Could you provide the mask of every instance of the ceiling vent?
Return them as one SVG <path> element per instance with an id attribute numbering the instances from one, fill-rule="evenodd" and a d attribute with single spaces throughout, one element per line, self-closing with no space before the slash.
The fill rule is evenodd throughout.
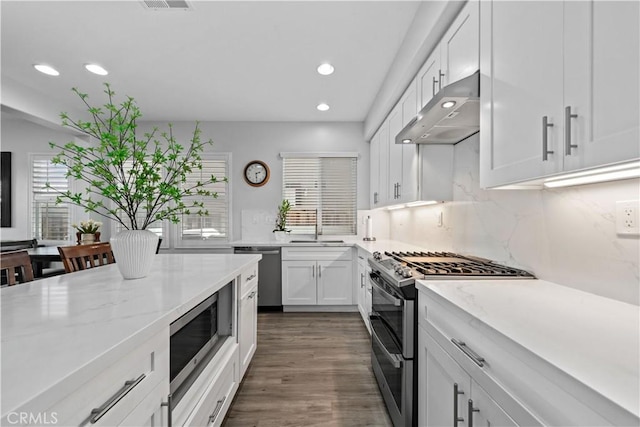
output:
<path id="1" fill-rule="evenodd" d="M 142 2 L 145 8 L 151 10 L 187 10 L 191 9 L 189 3 L 185 0 L 143 0 Z"/>

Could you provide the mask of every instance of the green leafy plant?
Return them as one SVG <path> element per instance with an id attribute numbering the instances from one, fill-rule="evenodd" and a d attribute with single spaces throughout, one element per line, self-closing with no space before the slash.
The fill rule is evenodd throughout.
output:
<path id="1" fill-rule="evenodd" d="M 287 216 L 291 208 L 290 204 L 288 200 L 284 199 L 278 208 L 278 213 L 276 219 L 275 227 L 277 227 L 272 231 L 287 231 L 285 232 L 291 231 L 286 229 L 287 221 Z"/>
<path id="2" fill-rule="evenodd" d="M 65 113 L 61 113 L 62 124 L 88 135 L 97 141 L 96 145 L 83 146 L 71 141 L 63 145 L 50 141 L 50 147 L 61 151 L 53 158 L 53 163 L 64 165 L 68 168 L 67 176 L 88 183 L 85 192 L 58 192 L 57 203 L 68 202 L 83 207 L 86 212 L 93 212 L 117 222 L 127 229 L 145 230 L 152 222 L 167 220 L 177 224 L 182 214 L 195 214 L 202 216 L 208 214 L 201 199 L 205 197 L 217 198 L 217 194 L 205 187 L 220 180 L 227 182 L 227 177 L 219 179 L 213 175 L 201 181 L 186 180 L 192 171 L 202 170 L 202 153 L 205 145 L 212 145 L 213 141 L 201 141 L 201 131 L 197 122 L 190 140 L 186 147 L 175 139 L 172 130 L 172 125 L 168 123 L 168 131 L 160 131 L 156 128 L 138 137 L 137 124 L 142 115 L 133 98 L 128 96 L 118 104 L 114 100 L 115 93 L 107 82 L 104 90 L 109 100 L 101 107 L 91 106 L 88 102 L 88 95 L 75 88 L 72 89 L 84 103 L 91 118 L 87 120 L 73 120 Z M 200 201 L 195 198 L 184 199 L 190 196 L 199 196 Z"/>
<path id="3" fill-rule="evenodd" d="M 85 234 L 95 234 L 99 229 L 103 222 L 94 221 L 93 219 L 88 219 L 90 220 L 80 222 L 80 225 L 72 224 L 72 228 L 73 227 L 79 232 Z"/>

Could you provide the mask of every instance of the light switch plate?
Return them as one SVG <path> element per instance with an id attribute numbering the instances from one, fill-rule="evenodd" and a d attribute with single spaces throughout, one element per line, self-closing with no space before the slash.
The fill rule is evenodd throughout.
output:
<path id="1" fill-rule="evenodd" d="M 616 202 L 616 232 L 618 235 L 633 236 L 640 236 L 640 219 L 639 215 L 640 207 L 640 200 L 631 200 L 629 201 L 620 201 Z"/>

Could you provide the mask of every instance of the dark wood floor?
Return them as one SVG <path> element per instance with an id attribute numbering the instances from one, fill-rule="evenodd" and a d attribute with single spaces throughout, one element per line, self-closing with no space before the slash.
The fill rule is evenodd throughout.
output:
<path id="1" fill-rule="evenodd" d="M 224 427 L 278 426 L 392 426 L 388 416 L 371 368 L 370 357 L 370 337 L 358 313 L 258 313 L 258 347 L 250 366 L 224 422 Z"/>

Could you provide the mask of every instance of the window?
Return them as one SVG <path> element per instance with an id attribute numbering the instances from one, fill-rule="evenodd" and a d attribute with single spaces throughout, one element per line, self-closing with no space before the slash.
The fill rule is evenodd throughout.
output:
<path id="1" fill-rule="evenodd" d="M 292 233 L 301 234 L 314 234 L 317 223 L 318 231 L 325 235 L 356 234 L 357 194 L 357 155 L 347 155 L 343 153 L 331 155 L 281 153 L 283 160 L 283 198 L 289 200 L 291 206 L 291 210 L 288 215 L 287 227 Z"/>
<path id="2" fill-rule="evenodd" d="M 194 209 L 191 209 L 192 213 L 183 215 L 179 228 L 179 234 L 178 238 L 181 242 L 181 246 L 200 246 L 195 242 L 214 242 L 229 241 L 229 204 L 228 183 L 222 180 L 229 174 L 228 166 L 229 162 L 228 155 L 203 155 L 201 170 L 195 170 L 187 175 L 186 187 L 190 187 L 198 182 L 207 180 L 212 175 L 219 179 L 218 183 L 209 184 L 203 188 L 216 193 L 218 197 L 189 196 L 182 199 L 187 206 L 193 201 L 203 202 L 203 210 L 208 211 L 208 215 L 200 216 L 194 213 Z"/>
<path id="3" fill-rule="evenodd" d="M 66 176 L 67 172 L 67 166 L 52 163 L 53 155 L 31 155 L 31 226 L 32 236 L 39 240 L 70 240 L 70 206 L 66 203 L 56 204 L 56 198 L 59 192 L 70 190 L 69 180 Z"/>

